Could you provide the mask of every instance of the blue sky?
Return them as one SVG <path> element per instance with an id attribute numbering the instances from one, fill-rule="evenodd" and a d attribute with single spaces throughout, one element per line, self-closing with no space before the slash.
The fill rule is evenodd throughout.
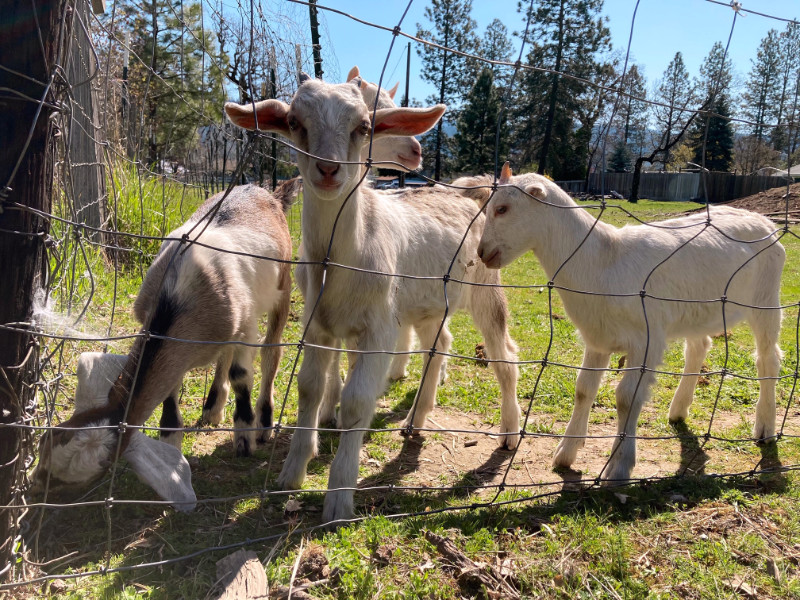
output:
<path id="1" fill-rule="evenodd" d="M 690 75 L 694 75 L 715 41 L 727 42 L 734 14 L 733 9 L 701 0 L 641 0 L 637 14 L 631 49 L 633 59 L 643 67 L 649 86 L 660 76 L 677 51 L 682 51 Z M 332 81 L 343 78 L 352 65 L 357 64 L 368 79 L 377 81 L 391 43 L 391 33 L 365 26 L 342 16 L 320 10 L 322 25 L 334 47 L 335 61 L 330 58 L 324 66 L 327 80 Z M 785 30 L 785 23 L 750 14 L 737 17 L 729 54 L 736 72 L 745 80 L 760 42 L 770 28 Z M 395 26 L 407 5 L 407 0 L 317 0 L 322 5 L 329 5 L 363 19 L 390 27 Z M 473 17 L 477 22 L 481 35 L 492 18 L 499 18 L 510 31 L 522 31 L 524 25 L 515 0 L 473 0 Z M 603 14 L 609 17 L 609 26 L 614 47 L 625 50 L 636 0 L 605 0 Z M 742 7 L 786 18 L 800 17 L 800 2 L 796 0 L 743 0 Z M 387 82 L 389 87 L 404 77 L 406 39 L 398 38 L 387 66 Z M 434 90 L 419 77 L 421 63 L 412 44 L 411 81 L 410 96 L 421 100 Z M 415 35 L 418 22 L 428 26 L 423 14 L 428 1 L 414 0 L 403 24 L 403 30 Z"/>

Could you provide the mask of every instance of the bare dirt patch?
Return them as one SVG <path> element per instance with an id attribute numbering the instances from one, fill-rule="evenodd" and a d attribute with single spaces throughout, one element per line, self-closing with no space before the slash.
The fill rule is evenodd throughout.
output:
<path id="1" fill-rule="evenodd" d="M 762 214 L 769 217 L 778 222 L 784 223 L 787 210 L 790 224 L 800 223 L 800 183 L 790 185 L 788 196 L 786 187 L 784 186 L 774 188 L 749 196 L 728 202 L 719 204 L 717 206 L 724 205 L 748 210 Z"/>

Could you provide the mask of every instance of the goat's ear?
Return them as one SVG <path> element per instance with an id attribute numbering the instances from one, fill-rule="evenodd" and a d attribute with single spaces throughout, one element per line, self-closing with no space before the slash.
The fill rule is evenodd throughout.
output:
<path id="1" fill-rule="evenodd" d="M 394 86 L 394 87 L 389 90 L 387 92 L 391 99 L 394 99 L 395 96 L 399 86 L 399 82 L 397 82 Z"/>
<path id="2" fill-rule="evenodd" d="M 169 501 L 176 510 L 183 512 L 189 512 L 195 508 L 197 499 L 191 483 L 191 471 L 188 462 L 178 449 L 164 442 L 150 438 L 140 431 L 132 431 L 128 446 L 123 453 L 124 458 L 130 463 L 134 471 L 141 480 L 155 491 L 163 499 Z"/>
<path id="3" fill-rule="evenodd" d="M 287 119 L 290 106 L 276 99 L 269 99 L 252 104 L 242 105 L 230 102 L 224 105 L 225 112 L 231 122 L 239 127 L 250 130 L 258 130 L 281 134 L 289 136 L 289 127 Z"/>
<path id="4" fill-rule="evenodd" d="M 446 109 L 445 105 L 440 104 L 429 108 L 391 108 L 376 110 L 374 126 L 375 135 L 414 136 L 424 133 L 436 125 Z"/>
<path id="5" fill-rule="evenodd" d="M 346 81 L 349 82 L 353 79 L 360 76 L 359 67 L 357 66 L 353 66 L 355 67 L 352 67 L 347 76 L 347 77 Z"/>
<path id="6" fill-rule="evenodd" d="M 104 405 L 108 402 L 108 395 L 116 380 L 126 365 L 129 356 L 109 353 L 93 352 L 83 352 L 79 357 L 77 371 L 77 384 L 75 396 L 75 415 Z"/>
<path id="7" fill-rule="evenodd" d="M 535 183 L 525 187 L 524 191 L 531 196 L 540 200 L 544 200 L 547 194 L 546 189 L 541 183 Z"/>

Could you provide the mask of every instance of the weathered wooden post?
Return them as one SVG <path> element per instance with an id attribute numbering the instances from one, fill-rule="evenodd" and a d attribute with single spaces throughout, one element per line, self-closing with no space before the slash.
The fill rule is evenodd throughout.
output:
<path id="1" fill-rule="evenodd" d="M 94 75 L 100 67 L 95 62 L 90 36 L 90 9 L 96 14 L 104 12 L 104 0 L 77 0 L 75 5 L 74 24 L 72 31 L 67 73 L 72 95 L 70 117 L 68 121 L 68 152 L 69 170 L 68 190 L 72 198 L 76 220 L 95 229 L 100 229 L 104 221 L 106 196 L 105 174 L 101 144 L 102 133 L 99 124 Z M 89 229 L 86 233 L 91 240 L 99 240 L 101 232 Z"/>
<path id="2" fill-rule="evenodd" d="M 61 106 L 60 86 L 55 83 L 60 68 L 64 68 L 66 37 L 61 30 L 62 24 L 69 29 L 71 22 L 66 0 L 5 0 L 0 19 L 0 89 L 9 90 L 0 92 L 0 127 L 4 142 L 0 146 L 0 279 L 2 292 L 0 296 L 0 506 L 20 506 L 25 462 L 29 454 L 30 433 L 14 425 L 28 422 L 35 399 L 34 377 L 38 361 L 38 340 L 26 330 L 30 321 L 35 290 L 45 284 L 46 266 L 45 242 L 50 222 L 33 211 L 50 214 L 53 183 L 53 159 L 54 123 L 50 116 Z M 15 577 L 13 557 L 19 512 L 13 509 L 0 510 L 0 579 Z"/>

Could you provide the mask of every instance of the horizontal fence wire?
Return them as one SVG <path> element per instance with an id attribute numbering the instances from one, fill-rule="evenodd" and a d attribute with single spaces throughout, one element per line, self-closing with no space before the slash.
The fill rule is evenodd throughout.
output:
<path id="1" fill-rule="evenodd" d="M 602 188 L 599 201 L 564 207 L 499 178 L 501 121 L 524 73 L 541 73 L 573 80 L 604 94 L 611 104 L 600 142 L 604 158 L 614 116 L 625 99 L 698 116 L 724 119 L 739 126 L 759 125 L 750 119 L 722 115 L 705 106 L 671 105 L 630 93 L 623 83 L 632 46 L 629 38 L 622 76 L 613 84 L 522 62 L 529 46 L 530 9 L 517 60 L 498 60 L 441 45 L 402 30 L 411 1 L 396 23 L 374 23 L 330 6 L 292 0 L 280 9 L 242 0 L 231 6 L 200 2 L 200 16 L 170 6 L 170 18 L 181 35 L 174 40 L 177 60 L 201 62 L 199 84 L 205 85 L 213 70 L 245 107 L 267 97 L 290 101 L 298 86 L 296 64 L 313 70 L 315 49 L 309 44 L 295 46 L 293 39 L 305 39 L 298 10 L 314 5 L 321 15 L 336 14 L 383 33 L 389 48 L 376 86 L 386 90 L 387 69 L 400 38 L 483 64 L 507 69 L 512 74 L 498 109 L 493 171 L 482 183 L 463 185 L 418 174 L 434 195 L 485 190 L 446 269 L 433 276 L 353 265 L 337 257 L 342 237 L 349 235 L 344 210 L 361 200 L 356 188 L 344 197 L 331 230 L 321 232 L 328 250 L 322 260 L 308 260 L 298 251 L 299 211 L 290 201 L 286 219 L 294 240 L 295 257 L 262 254 L 206 241 L 239 185 L 251 181 L 272 189 L 280 170 L 293 174 L 297 159 L 364 166 L 358 185 L 369 185 L 374 130 L 369 133 L 369 157 L 364 161 L 331 161 L 276 135 L 238 130 L 222 116 L 223 95 L 189 90 L 154 67 L 156 58 L 136 51 L 127 32 L 137 16 L 113 4 L 109 15 L 90 15 L 77 0 L 63 6 L 79 77 L 70 79 L 66 57 L 56 64 L 40 98 L 2 87 L 0 93 L 53 111 L 61 130 L 55 153 L 54 203 L 50 212 L 29 207 L 9 195 L 22 155 L 2 193 L 2 212 L 28 214 L 43 226 L 37 233 L 0 228 L 0 234 L 41 239 L 46 246 L 48 278 L 29 320 L 0 324 L 0 330 L 33 336 L 36 346 L 20 365 L 2 366 L 2 374 L 32 367 L 33 379 L 24 383 L 37 397 L 17 423 L 0 425 L 0 429 L 24 432 L 22 452 L 27 477 L 43 454 L 54 452 L 54 434 L 113 432 L 112 464 L 81 498 L 59 501 L 57 476 L 48 472 L 43 492 L 26 485 L 23 503 L 0 506 L 13 515 L 17 542 L 0 591 L 44 582 L 159 568 L 208 554 L 269 543 L 369 519 L 360 498 L 383 497 L 378 514 L 390 519 L 431 518 L 439 514 L 550 501 L 568 492 L 584 497 L 605 482 L 644 486 L 690 477 L 732 482 L 795 472 L 800 466 L 776 459 L 782 445 L 797 440 L 796 395 L 800 355 L 800 297 L 765 306 L 726 297 L 734 279 L 754 260 L 780 243 L 796 243 L 798 232 L 789 219 L 791 191 L 787 180 L 785 219 L 757 239 L 738 239 L 719 226 L 709 205 L 693 223 L 649 223 L 623 205 L 608 201 Z M 167 559 L 112 565 L 127 507 L 170 507 L 169 500 L 126 498 L 135 485 L 123 460 L 123 439 L 134 433 L 227 434 L 224 444 L 249 432 L 264 434 L 263 426 L 156 426 L 151 424 L 134 403 L 140 370 L 147 369 L 146 344 L 167 342 L 218 356 L 221 349 L 248 352 L 286 351 L 276 379 L 276 421 L 268 431 L 263 483 L 225 495 L 200 495 L 195 511 L 256 500 L 259 506 L 334 492 L 356 492 L 356 517 L 299 525 L 278 516 L 266 535 L 216 544 L 211 541 Z M 293 287 L 293 325 L 277 343 L 247 339 L 197 339 L 165 334 L 156 323 L 134 323 L 129 308 L 139 285 L 158 256 L 168 264 L 156 286 L 158 294 L 172 285 L 166 274 L 191 249 L 236 259 L 321 272 L 318 293 L 300 299 L 300 284 Z M 492 478 L 431 485 L 366 477 L 357 485 L 279 490 L 274 479 L 291 434 L 316 435 L 403 435 L 401 459 L 419 435 L 431 440 L 444 434 L 516 444 L 491 466 Z M 546 431 L 536 413 L 554 388 L 570 403 L 572 373 L 636 379 L 634 397 L 656 376 L 718 380 L 704 432 L 631 433 L 632 410 L 613 433 L 577 434 Z M 523 197 L 544 209 L 591 216 L 592 226 L 545 282 L 485 283 L 459 275 L 458 258 L 498 196 Z M 406 423 L 394 426 L 390 417 L 364 427 L 301 425 L 296 407 L 301 366 L 309 352 L 333 356 L 337 378 L 340 358 L 348 358 L 347 390 L 360 363 L 373 357 L 418 358 L 422 365 Z M 442 302 L 430 348 L 360 347 L 352 340 L 319 335 L 332 285 L 343 273 L 391 279 L 393 285 L 440 285 Z M 430 366 L 438 356 L 464 365 L 522 369 L 528 379 L 517 393 L 522 415 L 520 432 L 450 425 L 412 425 L 426 383 L 442 376 Z M 521 348 L 525 358 L 470 355 L 449 349 L 449 327 L 461 293 L 487 290 L 544 296 L 549 310 L 528 327 L 547 331 L 545 349 Z M 640 289 L 601 291 L 567 286 L 558 280 L 597 236 L 597 226 L 614 216 L 675 236 L 675 245 L 643 278 Z M 643 357 L 621 356 L 618 366 L 578 364 L 558 358 L 564 347 L 579 345 L 559 323 L 560 296 L 637 301 L 648 333 Z M 648 353 L 662 341 L 649 339 L 653 303 L 696 309 L 712 304 L 722 314 L 723 366 L 675 371 L 650 361 Z M 689 298 L 653 292 L 664 266 L 672 264 L 700 237 L 711 233 L 736 246 L 761 248 L 737 267 L 718 297 Z M 115 422 L 62 425 L 73 415 L 78 354 L 91 349 L 129 354 L 123 416 Z M 733 359 L 727 323 L 742 308 L 758 313 L 785 312 L 783 328 L 794 332 L 778 375 L 753 375 Z M 776 432 L 766 440 L 723 432 L 736 427 L 717 424 L 728 382 L 778 383 Z M 602 463 L 591 473 L 569 478 L 551 473 L 520 482 L 513 473 L 538 456 L 530 449 L 542 439 L 551 453 L 556 440 L 605 441 Z M 69 556 L 51 557 L 41 540 L 59 533 L 50 524 L 79 508 L 101 510 L 105 536 L 92 560 L 73 564 Z M 677 473 L 616 478 L 610 469 L 629 440 L 642 442 L 679 442 L 682 464 Z M 763 451 L 753 466 L 722 473 L 705 473 L 707 454 L 748 443 L 774 441 L 778 449 Z M 162 106 L 178 106 L 196 122 L 188 129 L 176 117 L 165 131 L 146 130 L 146 117 L 156 94 Z M 749 10 L 739 4 L 704 0 L 732 10 L 729 45 L 735 42 L 736 21 L 741 12 L 798 25 L 794 20 Z M 438 501 L 422 510 L 393 510 L 387 503 L 396 494 Z M 185 145 L 180 161 L 157 157 L 157 144 L 179 144 L 199 131 L 199 142 Z M 94 198 L 83 199 L 87 169 L 99 172 Z M 85 159 L 72 137 L 89 143 L 95 158 Z M 79 94 L 90 88 L 99 106 L 80 103 Z M 800 124 L 791 119 L 763 127 L 797 129 Z M 100 210 L 101 222 L 82 216 Z M 368 108 L 374 120 L 380 97 Z M 636 28 L 636 9 L 631 19 L 631 38 Z M 203 399 L 214 389 L 205 381 Z M 291 35 L 280 35 L 279 22 Z"/>

